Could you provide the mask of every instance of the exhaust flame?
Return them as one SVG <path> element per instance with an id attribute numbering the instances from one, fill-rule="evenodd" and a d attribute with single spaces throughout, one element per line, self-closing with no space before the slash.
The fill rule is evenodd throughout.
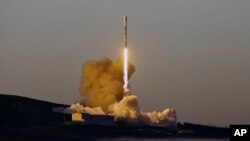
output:
<path id="1" fill-rule="evenodd" d="M 126 95 L 129 91 L 128 86 L 128 52 L 127 48 L 124 48 L 124 65 L 123 69 L 125 69 L 123 71 L 124 75 L 123 78 L 124 82 L 123 89 L 124 87 L 124 92 Z"/>

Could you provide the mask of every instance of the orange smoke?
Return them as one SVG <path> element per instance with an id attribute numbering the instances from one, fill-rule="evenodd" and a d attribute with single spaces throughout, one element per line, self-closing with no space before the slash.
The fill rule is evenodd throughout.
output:
<path id="1" fill-rule="evenodd" d="M 104 58 L 100 60 L 94 60 L 88 61 L 83 65 L 82 70 L 82 79 L 80 85 L 80 93 L 84 98 L 84 102 L 87 106 L 92 107 L 100 107 L 102 108 L 104 112 L 108 113 L 108 106 L 116 102 L 118 102 L 124 97 L 124 93 L 123 84 L 124 86 L 123 77 L 123 59 L 109 60 L 111 59 L 104 57 L 106 58 Z M 128 73 L 128 78 L 132 75 L 135 70 L 135 68 L 132 64 L 128 62 L 128 68 L 127 75 Z"/>

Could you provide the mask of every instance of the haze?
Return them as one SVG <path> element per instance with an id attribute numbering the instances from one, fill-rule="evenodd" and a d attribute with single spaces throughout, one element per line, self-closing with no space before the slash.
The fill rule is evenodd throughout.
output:
<path id="1" fill-rule="evenodd" d="M 90 59 L 99 59 L 104 56 L 116 58 L 122 55 L 123 39 L 123 16 L 128 15 L 128 37 L 129 59 L 135 64 L 136 70 L 130 82 L 132 93 L 138 96 L 141 107 L 143 111 L 161 110 L 167 107 L 171 107 L 177 110 L 178 120 L 182 122 L 186 121 L 196 123 L 222 125 L 250 123 L 249 103 L 250 95 L 250 20 L 249 16 L 250 10 L 250 0 L 222 0 L 218 1 L 190 0 L 175 0 L 169 1 L 159 0 L 155 1 L 151 0 L 105 0 L 99 1 L 89 0 L 85 1 L 49 0 L 1 0 L 0 5 L 0 93 L 11 94 L 60 103 L 70 104 L 81 100 L 79 89 L 81 74 L 81 67 L 84 62 Z"/>

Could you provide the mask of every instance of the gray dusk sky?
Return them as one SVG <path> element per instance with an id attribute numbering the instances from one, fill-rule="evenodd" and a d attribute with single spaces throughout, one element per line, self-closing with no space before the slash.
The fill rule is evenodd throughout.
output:
<path id="1" fill-rule="evenodd" d="M 142 111 L 162 110 L 167 107 L 171 107 L 177 110 L 178 120 L 204 124 L 227 125 L 234 123 L 250 123 L 250 7 L 250 0 L 84 0 L 0 0 L 0 93 L 12 94 L 54 102 L 70 104 L 79 101 L 81 98 L 78 90 L 81 76 L 81 65 L 89 59 L 99 59 L 105 56 L 112 58 L 116 58 L 122 55 L 123 37 L 123 16 L 128 15 L 128 43 L 130 59 L 137 68 L 130 82 L 133 94 L 139 97 Z"/>

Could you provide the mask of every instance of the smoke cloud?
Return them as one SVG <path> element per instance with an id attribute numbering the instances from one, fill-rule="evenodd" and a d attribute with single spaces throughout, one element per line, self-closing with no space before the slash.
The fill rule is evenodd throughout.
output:
<path id="1" fill-rule="evenodd" d="M 130 95 L 131 96 L 126 96 L 119 102 L 114 103 L 109 106 L 109 112 L 113 115 L 115 116 L 117 121 L 125 121 L 129 123 L 136 124 L 138 123 L 140 116 L 140 112 L 139 107 L 138 100 L 136 96 Z"/>
<path id="2" fill-rule="evenodd" d="M 104 59 L 98 60 L 87 61 L 83 66 L 82 69 L 82 77 L 80 87 L 80 94 L 84 97 L 84 101 L 87 106 L 92 107 L 101 107 L 107 114 L 109 105 L 114 104 L 112 103 L 118 102 L 124 97 L 123 86 L 123 61 L 122 59 L 118 59 L 113 61 L 106 57 Z M 135 67 L 130 63 L 129 62 L 128 69 L 129 77 L 132 75 L 135 70 Z"/>
<path id="3" fill-rule="evenodd" d="M 80 85 L 80 93 L 83 98 L 83 104 L 73 104 L 66 110 L 73 112 L 95 114 L 110 114 L 114 116 L 116 120 L 133 124 L 148 125 L 166 125 L 176 126 L 177 120 L 175 110 L 168 108 L 160 112 L 142 112 L 140 111 L 138 98 L 134 95 L 124 96 L 123 81 L 123 59 L 118 59 L 113 61 L 106 57 L 100 60 L 94 60 L 88 61 L 83 64 L 82 71 L 82 77 Z M 132 63 L 128 63 L 128 73 L 129 79 L 135 70 L 135 68 Z"/>
<path id="4" fill-rule="evenodd" d="M 105 113 L 102 109 L 101 107 L 96 107 L 92 108 L 90 107 L 86 107 L 80 104 L 81 103 L 75 103 L 77 104 L 73 104 L 63 112 L 68 113 L 88 113 L 92 115 L 105 115 Z"/>

